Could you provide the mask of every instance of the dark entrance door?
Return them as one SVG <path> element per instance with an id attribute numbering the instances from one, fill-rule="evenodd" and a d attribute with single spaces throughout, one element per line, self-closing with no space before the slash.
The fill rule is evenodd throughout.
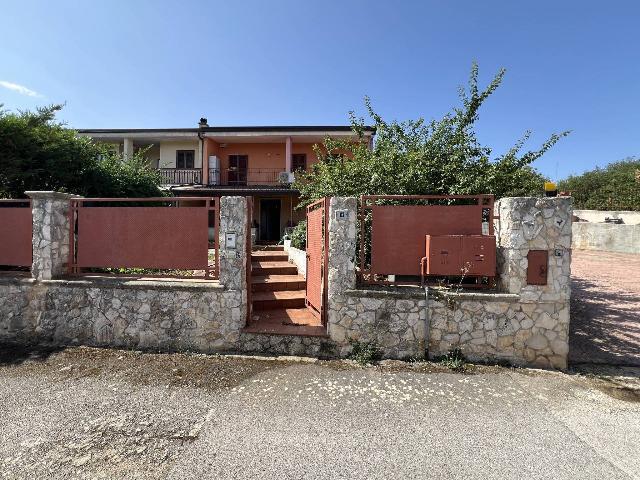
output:
<path id="1" fill-rule="evenodd" d="M 278 241 L 280 238 L 280 223 L 281 201 L 278 199 L 262 199 L 260 202 L 260 239 L 263 241 Z"/>

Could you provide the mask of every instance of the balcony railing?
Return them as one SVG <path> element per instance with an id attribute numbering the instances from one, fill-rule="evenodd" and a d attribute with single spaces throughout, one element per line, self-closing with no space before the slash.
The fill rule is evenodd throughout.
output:
<path id="1" fill-rule="evenodd" d="M 229 168 L 227 169 L 209 169 L 208 185 L 233 186 L 279 185 L 279 173 L 285 170 L 281 168 L 264 168 L 250 169 Z M 188 169 L 160 168 L 158 170 L 161 176 L 163 185 L 175 185 L 202 184 L 203 180 L 202 175 L 202 169 Z"/>
<path id="2" fill-rule="evenodd" d="M 159 168 L 158 170 L 162 179 L 162 184 L 167 185 L 202 184 L 202 169 L 186 169 L 164 168 Z"/>
<path id="3" fill-rule="evenodd" d="M 279 173 L 285 169 L 279 168 L 268 168 L 250 169 L 229 168 L 227 169 L 209 169 L 209 185 L 236 186 L 269 185 L 279 185 Z"/>

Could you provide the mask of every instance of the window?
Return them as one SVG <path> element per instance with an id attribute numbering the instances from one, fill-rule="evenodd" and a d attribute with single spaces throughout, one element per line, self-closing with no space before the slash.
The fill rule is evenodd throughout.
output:
<path id="1" fill-rule="evenodd" d="M 306 154 L 292 154 L 292 170 L 293 172 L 301 170 L 305 171 L 306 169 Z"/>
<path id="2" fill-rule="evenodd" d="M 176 150 L 176 168 L 181 169 L 194 169 L 194 164 L 195 150 Z"/>

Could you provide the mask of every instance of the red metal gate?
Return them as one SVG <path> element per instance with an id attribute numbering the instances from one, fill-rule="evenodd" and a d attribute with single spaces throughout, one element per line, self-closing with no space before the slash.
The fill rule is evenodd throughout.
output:
<path id="1" fill-rule="evenodd" d="M 327 232 L 328 222 L 328 216 L 327 199 L 325 198 L 312 204 L 307 207 L 307 225 L 306 248 L 307 267 L 306 268 L 306 303 L 310 310 L 325 323 L 324 307 L 327 290 L 326 286 L 327 280 L 326 272 L 327 268 L 328 238 Z"/>
<path id="2" fill-rule="evenodd" d="M 246 283 L 247 299 L 246 326 L 250 325 L 252 321 L 252 298 L 251 300 L 252 288 L 251 272 L 252 268 L 252 253 L 254 240 L 252 236 L 253 216 L 253 196 L 246 196 L 247 212 L 245 244 L 246 266 Z"/>

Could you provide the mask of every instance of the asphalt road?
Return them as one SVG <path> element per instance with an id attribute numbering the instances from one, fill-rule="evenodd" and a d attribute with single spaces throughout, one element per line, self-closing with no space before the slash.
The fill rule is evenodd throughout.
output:
<path id="1" fill-rule="evenodd" d="M 218 479 L 449 478 L 552 479 L 585 478 L 625 479 L 640 478 L 640 413 L 637 370 L 626 369 L 628 388 L 618 388 L 618 381 L 602 381 L 581 375 L 495 368 L 480 369 L 471 374 L 452 373 L 428 366 L 357 368 L 339 362 L 319 363 L 265 362 L 223 358 L 170 355 L 136 355 L 106 351 L 94 355 L 90 349 L 72 349 L 35 360 L 28 358 L 0 365 L 0 478 L 125 478 Z"/>

